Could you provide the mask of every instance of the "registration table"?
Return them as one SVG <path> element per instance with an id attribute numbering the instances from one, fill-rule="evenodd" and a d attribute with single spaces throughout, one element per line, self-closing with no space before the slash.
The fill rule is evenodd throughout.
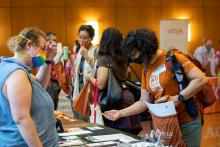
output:
<path id="1" fill-rule="evenodd" d="M 153 144 L 146 142 L 141 142 L 142 138 L 141 137 L 130 134 L 111 128 L 100 125 L 89 123 L 82 121 L 70 118 L 64 114 L 57 117 L 58 118 L 62 121 L 63 127 L 65 131 L 65 133 L 59 133 L 59 142 L 60 146 L 72 146 L 74 145 L 68 145 L 69 142 L 71 144 L 71 141 L 76 144 L 74 146 L 88 146 L 92 147 L 101 146 L 116 146 L 137 147 L 143 147 L 152 146 Z M 73 133 L 72 135 L 70 134 Z M 81 134 L 76 134 L 79 133 Z"/>

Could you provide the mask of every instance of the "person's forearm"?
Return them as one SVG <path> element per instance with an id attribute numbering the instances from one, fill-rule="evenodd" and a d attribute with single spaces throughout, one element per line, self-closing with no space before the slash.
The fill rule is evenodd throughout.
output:
<path id="1" fill-rule="evenodd" d="M 25 118 L 27 117 L 20 119 L 18 123 L 17 121 L 17 125 L 19 129 L 21 134 L 25 141 L 28 145 L 28 146 L 33 147 L 42 147 L 42 145 L 38 135 L 34 124 L 31 118 Z"/>
<path id="2" fill-rule="evenodd" d="M 137 114 L 144 112 L 146 109 L 147 111 L 147 105 L 144 103 L 146 102 L 138 101 L 137 102 L 130 106 L 124 109 L 120 110 L 120 114 L 122 118 L 123 117 Z"/>
<path id="3" fill-rule="evenodd" d="M 208 82 L 206 78 L 204 78 L 200 77 L 202 78 L 197 78 L 191 81 L 190 82 L 187 87 L 180 92 L 184 97 L 185 101 L 186 100 L 190 98 L 203 89 L 204 85 Z"/>
<path id="4" fill-rule="evenodd" d="M 36 78 L 41 85 L 42 87 L 46 89 L 48 85 L 50 78 L 51 66 L 53 65 L 49 64 L 43 64 L 45 65 L 41 67 L 38 72 L 36 76 Z"/>

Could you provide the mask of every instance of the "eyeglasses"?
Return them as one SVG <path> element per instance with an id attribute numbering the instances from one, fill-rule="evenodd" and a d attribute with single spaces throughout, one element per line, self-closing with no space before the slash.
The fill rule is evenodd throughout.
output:
<path id="1" fill-rule="evenodd" d="M 33 43 L 32 41 L 32 44 L 37 48 L 39 48 L 44 51 L 46 50 L 46 45 L 41 46 L 36 44 L 37 43 Z"/>
<path id="2" fill-rule="evenodd" d="M 46 50 L 46 45 L 42 46 L 40 46 L 36 43 L 33 43 L 34 42 L 23 35 L 21 34 L 17 35 L 23 39 L 28 40 L 26 41 L 31 41 L 34 46 L 37 48 L 39 48 L 44 51 Z"/>
<path id="3" fill-rule="evenodd" d="M 79 36 L 79 39 L 84 40 L 89 40 L 91 38 L 88 36 Z"/>

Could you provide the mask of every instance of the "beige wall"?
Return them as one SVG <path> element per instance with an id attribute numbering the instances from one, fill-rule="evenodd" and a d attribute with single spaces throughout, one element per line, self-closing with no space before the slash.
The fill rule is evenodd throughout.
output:
<path id="1" fill-rule="evenodd" d="M 215 48 L 219 50 L 220 46 L 219 44 L 220 20 L 218 17 L 220 14 L 220 0 L 143 0 L 0 0 L 0 55 L 6 56 L 10 54 L 6 47 L 6 43 L 8 38 L 13 35 L 17 35 L 22 28 L 29 26 L 34 26 L 38 27 L 44 31 L 52 31 L 58 34 L 59 39 L 65 44 L 72 48 L 72 44 L 77 35 L 77 30 L 79 26 L 89 19 L 94 19 L 99 21 L 99 37 L 105 27 L 113 26 L 118 28 L 125 34 L 130 30 L 139 27 L 148 27 L 156 31 L 159 39 L 160 19 L 179 19 L 181 18 L 190 19 L 191 25 L 191 41 L 189 44 L 189 51 L 192 52 L 197 46 L 201 44 L 204 36 L 209 36 L 213 38 Z"/>

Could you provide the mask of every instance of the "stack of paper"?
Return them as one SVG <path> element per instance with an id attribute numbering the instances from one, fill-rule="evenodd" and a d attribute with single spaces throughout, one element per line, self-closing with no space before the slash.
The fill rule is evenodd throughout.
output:
<path id="1" fill-rule="evenodd" d="M 62 138 L 66 140 L 72 140 L 79 139 L 79 137 L 77 136 L 65 136 L 67 137 L 63 136 Z"/>
<path id="2" fill-rule="evenodd" d="M 62 147 L 67 146 L 67 147 L 75 145 L 82 145 L 85 143 L 83 141 L 78 139 L 79 140 L 73 140 L 61 141 L 59 142 L 59 146 Z"/>
<path id="3" fill-rule="evenodd" d="M 108 141 L 106 142 L 93 143 L 87 144 L 87 147 L 95 147 L 108 146 L 116 145 L 118 143 L 114 141 Z"/>
<path id="4" fill-rule="evenodd" d="M 94 142 L 98 142 L 109 141 L 113 141 L 118 140 L 122 142 L 129 143 L 133 142 L 137 142 L 138 140 L 124 134 L 119 133 L 117 134 L 104 135 L 94 136 L 89 136 L 85 138 Z"/>
<path id="5" fill-rule="evenodd" d="M 67 130 L 69 131 L 65 133 L 58 133 L 58 136 L 71 136 L 78 135 L 89 134 L 94 133 L 88 130 L 84 130 L 80 128 L 71 128 Z"/>
<path id="6" fill-rule="evenodd" d="M 96 126 L 91 126 L 93 127 L 87 127 L 88 129 L 94 131 L 95 130 L 99 130 L 104 129 L 104 128 Z"/>

